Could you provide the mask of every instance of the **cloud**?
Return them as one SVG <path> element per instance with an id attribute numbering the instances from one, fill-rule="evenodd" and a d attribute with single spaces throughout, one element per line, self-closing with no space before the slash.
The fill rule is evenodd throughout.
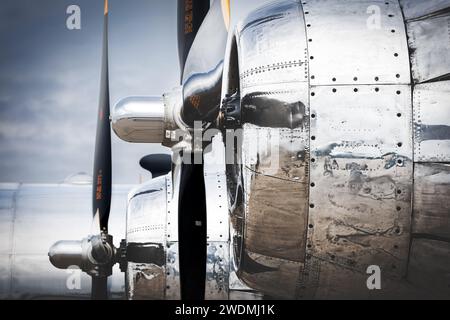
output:
<path id="1" fill-rule="evenodd" d="M 23 182 L 59 182 L 69 175 L 80 171 L 91 172 L 92 168 L 99 86 L 103 11 L 102 6 L 103 1 L 81 0 L 74 1 L 62 0 L 2 0 L 0 4 L 0 85 L 0 182 L 18 181 Z M 122 98 L 133 95 L 160 95 L 178 85 L 179 75 L 176 34 L 176 1 L 135 0 L 131 1 L 111 0 L 110 5 L 109 43 L 111 107 Z M 140 157 L 153 152 L 166 152 L 166 150 L 154 145 L 129 144 L 119 140 L 113 135 L 113 183 L 137 183 L 141 177 L 149 178 L 148 174 L 138 166 Z M 82 29 L 77 31 L 66 30 L 66 7 L 76 3 L 81 9 Z M 249 9 L 266 0 L 248 0 L 239 7 L 234 0 L 232 8 L 236 13 L 234 17 L 242 17 Z"/>

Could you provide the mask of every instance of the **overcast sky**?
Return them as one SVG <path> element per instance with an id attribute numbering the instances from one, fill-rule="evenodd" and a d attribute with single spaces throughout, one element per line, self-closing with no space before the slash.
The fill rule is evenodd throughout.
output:
<path id="1" fill-rule="evenodd" d="M 63 181 L 68 175 L 79 172 L 91 173 L 92 168 L 99 86 L 103 8 L 103 0 L 0 0 L 0 182 L 38 182 L 53 183 Z M 110 0 L 110 24 L 109 28 L 111 109 L 120 98 L 132 95 L 160 95 L 178 84 L 179 74 L 176 34 L 176 0 Z M 140 178 L 147 180 L 149 176 L 137 163 L 142 156 L 160 150 L 157 145 L 124 143 L 113 135 L 113 183 L 138 183 Z M 231 0 L 233 21 L 237 21 L 253 9 L 270 0 Z M 66 29 L 67 7 L 74 4 L 81 8 L 81 30 L 70 30 Z"/>

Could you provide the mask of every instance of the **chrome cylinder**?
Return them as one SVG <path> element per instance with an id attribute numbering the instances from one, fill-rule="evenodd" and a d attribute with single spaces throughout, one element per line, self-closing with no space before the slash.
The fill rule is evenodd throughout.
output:
<path id="1" fill-rule="evenodd" d="M 115 106 L 113 114 L 111 118 L 112 123 L 112 127 L 117 136 L 123 140 L 128 142 L 143 143 L 162 143 L 164 138 L 164 121 L 165 109 L 162 97 L 129 97 L 122 100 Z"/>
<path id="2" fill-rule="evenodd" d="M 77 266 L 81 266 L 83 259 L 83 240 L 79 241 L 58 241 L 50 248 L 49 253 L 49 259 L 53 266 L 60 269 L 66 269 L 70 267 Z"/>

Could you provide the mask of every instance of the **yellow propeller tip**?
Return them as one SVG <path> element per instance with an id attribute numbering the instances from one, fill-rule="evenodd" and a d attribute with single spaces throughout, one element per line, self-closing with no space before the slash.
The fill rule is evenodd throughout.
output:
<path id="1" fill-rule="evenodd" d="M 108 0 L 105 0 L 104 5 L 104 13 L 105 15 L 108 14 Z"/>
<path id="2" fill-rule="evenodd" d="M 226 29 L 228 30 L 229 29 L 231 13 L 230 12 L 230 0 L 221 0 L 222 12 Z"/>

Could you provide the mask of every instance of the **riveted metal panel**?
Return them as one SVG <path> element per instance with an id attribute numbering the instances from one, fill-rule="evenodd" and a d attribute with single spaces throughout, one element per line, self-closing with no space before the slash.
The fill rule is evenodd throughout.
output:
<path id="1" fill-rule="evenodd" d="M 416 19 L 438 14 L 450 7 L 450 0 L 431 0 L 426 1 L 420 0 L 399 0 L 406 20 Z"/>
<path id="2" fill-rule="evenodd" d="M 146 258 L 145 263 L 132 261 L 133 259 L 127 263 L 126 279 L 127 289 L 127 298 L 134 300 L 161 300 L 165 298 L 166 277 L 165 266 L 166 221 L 167 205 L 167 185 L 166 181 L 168 176 L 163 176 L 154 179 L 134 189 L 130 192 L 128 197 L 126 238 L 128 247 L 128 253 L 131 257 L 131 251 L 135 252 L 141 258 Z M 150 256 L 148 250 L 150 246 L 154 255 Z"/>
<path id="3" fill-rule="evenodd" d="M 450 74 L 450 11 L 444 15 L 436 16 L 432 16 L 422 20 L 407 22 L 408 38 L 408 43 L 410 48 L 411 54 L 412 73 L 414 81 L 418 83 L 449 76 Z"/>
<path id="4" fill-rule="evenodd" d="M 443 81 L 434 83 L 422 84 L 415 86 L 413 99 L 414 121 L 414 160 L 420 162 L 450 162 L 450 81 Z"/>
<path id="5" fill-rule="evenodd" d="M 229 240 L 229 233 L 227 191 L 225 168 L 225 160 L 223 139 L 221 134 L 218 134 L 213 137 L 210 151 L 204 154 L 204 176 L 206 197 L 207 219 L 207 240 L 211 242 L 217 241 L 221 242 L 225 242 Z"/>
<path id="6" fill-rule="evenodd" d="M 303 16 L 298 2 L 290 1 L 282 1 L 257 10 L 244 21 L 238 28 L 238 51 L 242 53 L 239 57 L 241 87 L 245 88 L 257 85 L 298 81 L 307 81 L 307 50 Z"/>
<path id="7" fill-rule="evenodd" d="M 136 189 L 131 192 L 127 210 L 127 243 L 164 243 L 166 234 L 166 202 L 166 177 L 159 177 L 150 181 L 144 185 Z"/>
<path id="8" fill-rule="evenodd" d="M 406 41 L 406 34 L 401 10 L 398 1 L 394 0 L 387 1 L 371 0 L 362 1 L 342 0 L 303 1 L 303 8 L 305 19 L 308 41 L 310 84 L 315 85 L 368 84 L 377 82 L 381 84 L 407 84 L 410 80 L 410 73 L 408 49 Z"/>
<path id="9" fill-rule="evenodd" d="M 301 261 L 304 257 L 306 219 L 307 219 L 309 145 L 308 90 L 303 84 L 290 83 L 279 86 L 267 86 L 265 91 L 248 92 L 242 99 L 242 113 L 246 123 L 243 127 L 242 149 L 243 177 L 245 209 L 245 247 L 250 251 L 268 256 L 295 261 Z"/>
<path id="10" fill-rule="evenodd" d="M 178 210 L 179 180 L 180 170 L 181 168 L 178 164 L 173 171 L 174 179 L 175 183 L 173 183 L 170 175 L 166 175 L 167 195 L 167 217 L 166 224 L 167 222 L 166 255 L 166 288 L 165 295 L 167 300 L 177 300 L 181 299 L 180 282 L 179 255 L 178 230 Z"/>
<path id="11" fill-rule="evenodd" d="M 297 283 L 300 275 L 300 271 L 303 263 L 284 259 L 280 259 L 247 251 L 243 262 L 244 266 L 240 271 L 239 276 L 244 282 L 252 288 L 262 292 L 271 297 L 285 299 L 295 299 L 297 292 Z"/>
<path id="12" fill-rule="evenodd" d="M 226 177 L 225 170 L 225 153 L 222 135 L 220 133 L 213 136 L 209 151 L 204 154 L 204 176 L 206 197 L 207 217 L 207 258 L 206 265 L 205 300 L 223 300 L 228 299 L 228 284 L 230 271 L 229 236 L 229 226 Z"/>
<path id="13" fill-rule="evenodd" d="M 308 101 L 309 97 L 307 51 L 305 28 L 304 21 L 299 2 L 282 1 L 255 11 L 238 29 L 238 41 L 242 118 L 244 124 L 242 144 L 243 208 L 238 207 L 232 212 L 234 262 L 236 263 L 237 273 L 245 283 L 270 295 L 293 299 L 301 262 L 304 258 L 308 190 L 309 134 Z M 269 260 L 270 268 L 264 264 Z"/>
<path id="14" fill-rule="evenodd" d="M 399 86 L 390 85 L 386 86 L 341 86 L 337 88 L 327 87 L 311 87 L 311 178 L 307 254 L 307 259 L 316 259 L 320 265 L 319 277 L 331 278 L 335 267 L 347 269 L 356 276 L 346 278 L 345 289 L 354 286 L 355 290 L 362 285 L 357 280 L 369 265 L 379 265 L 383 271 L 384 277 L 400 278 L 405 274 L 410 234 L 411 199 L 412 185 L 412 135 L 410 87 L 405 85 Z"/>
<path id="15" fill-rule="evenodd" d="M 304 259 L 304 231 L 306 227 L 308 190 L 308 154 L 301 138 L 305 133 L 299 130 L 263 128 L 245 125 L 244 134 L 244 148 L 247 152 L 244 157 L 243 169 L 245 196 L 245 247 L 251 251 L 270 256 L 298 261 Z"/>
<path id="16" fill-rule="evenodd" d="M 179 256 L 179 247 L 178 242 L 168 242 L 166 252 L 166 281 L 165 296 L 167 300 L 181 300 L 180 281 Z"/>
<path id="17" fill-rule="evenodd" d="M 246 150 L 243 161 L 243 179 L 245 194 L 245 218 L 243 248 L 238 274 L 244 282 L 253 288 L 275 297 L 289 299 L 295 298 L 297 281 L 304 256 L 308 198 L 308 165 L 309 154 L 307 150 L 308 141 L 307 137 L 308 133 L 300 128 L 294 129 L 262 127 L 246 124 L 244 128 L 243 149 Z"/>
<path id="18" fill-rule="evenodd" d="M 224 300 L 228 299 L 229 279 L 230 260 L 229 259 L 229 243 L 225 241 L 220 241 L 218 242 L 208 242 L 207 247 L 207 260 L 206 271 L 205 294 L 205 300 Z"/>
<path id="19" fill-rule="evenodd" d="M 166 176 L 166 180 L 167 190 L 166 188 L 167 196 L 167 206 L 166 223 L 167 241 L 173 242 L 178 241 L 178 206 L 179 184 L 180 166 L 176 166 L 173 172 L 174 177 L 173 180 L 176 183 L 173 183 L 170 175 Z"/>
<path id="20" fill-rule="evenodd" d="M 414 175 L 414 201 L 413 206 L 414 210 L 413 217 L 413 227 L 412 232 L 416 234 L 425 234 L 450 239 L 450 164 L 428 163 L 422 164 L 415 164 Z"/>
<path id="21" fill-rule="evenodd" d="M 147 263 L 140 263 L 128 262 L 127 269 L 127 279 L 128 299 L 133 300 L 164 300 L 166 283 L 165 267 Z"/>

